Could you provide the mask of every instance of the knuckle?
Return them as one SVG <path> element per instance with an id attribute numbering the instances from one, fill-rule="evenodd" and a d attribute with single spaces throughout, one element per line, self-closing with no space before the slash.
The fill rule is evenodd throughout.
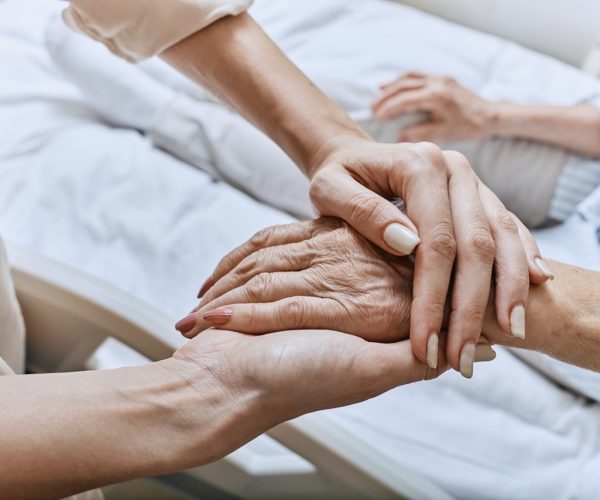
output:
<path id="1" fill-rule="evenodd" d="M 258 249 L 263 248 L 267 246 L 270 238 L 274 228 L 266 228 L 259 231 L 252 236 L 249 241 L 253 248 Z"/>
<path id="2" fill-rule="evenodd" d="M 428 246 L 432 251 L 441 256 L 448 259 L 454 260 L 457 250 L 457 245 L 456 240 L 449 224 L 445 223 L 442 223 L 437 226 L 433 232 Z"/>
<path id="3" fill-rule="evenodd" d="M 236 267 L 234 271 L 235 276 L 239 278 L 243 278 L 243 277 L 253 273 L 256 270 L 258 262 L 264 261 L 265 250 L 260 250 L 254 254 L 251 255 L 242 260 Z"/>
<path id="4" fill-rule="evenodd" d="M 496 219 L 496 223 L 499 229 L 503 231 L 514 235 L 518 234 L 518 227 L 511 213 L 506 210 L 503 210 L 497 213 Z"/>
<path id="5" fill-rule="evenodd" d="M 464 325 L 478 325 L 483 323 L 485 315 L 485 307 L 475 307 L 471 306 L 457 309 L 454 314 L 458 315 L 459 319 L 463 322 Z"/>
<path id="6" fill-rule="evenodd" d="M 468 159 L 467 159 L 465 155 L 457 151 L 452 150 L 444 151 L 444 156 L 447 162 L 452 173 L 455 174 L 459 173 L 465 175 L 472 174 L 474 173 Z"/>
<path id="7" fill-rule="evenodd" d="M 324 174 L 323 169 L 322 169 L 316 173 L 309 184 L 309 196 L 313 204 L 318 210 L 322 210 L 322 202 L 327 199 L 327 198 L 331 192 L 332 187 L 328 176 Z"/>
<path id="8" fill-rule="evenodd" d="M 247 327 L 252 331 L 259 331 L 263 329 L 264 325 L 264 315 L 259 308 L 257 304 L 249 304 L 248 308 Z"/>
<path id="9" fill-rule="evenodd" d="M 432 161 L 438 162 L 443 161 L 443 154 L 441 148 L 432 142 L 427 141 L 423 141 L 415 144 L 418 153 L 424 160 L 428 161 Z"/>
<path id="10" fill-rule="evenodd" d="M 264 293 L 264 291 L 268 289 L 272 280 L 270 274 L 266 273 L 262 273 L 253 277 L 247 284 L 245 289 L 247 297 L 251 300 L 259 300 Z"/>
<path id="11" fill-rule="evenodd" d="M 278 320 L 281 325 L 292 325 L 297 328 L 302 328 L 306 326 L 307 320 L 306 308 L 304 302 L 298 298 L 291 298 L 284 303 L 279 309 L 279 316 Z"/>
<path id="12" fill-rule="evenodd" d="M 354 225 L 363 226 L 373 224 L 376 222 L 379 209 L 379 204 L 377 199 L 369 193 L 365 192 L 366 193 L 360 192 L 348 198 L 347 203 L 350 208 L 350 218 L 353 222 Z"/>
<path id="13" fill-rule="evenodd" d="M 447 100 L 448 98 L 448 93 L 444 82 L 443 81 L 441 82 L 436 82 L 433 86 L 432 84 L 431 93 L 432 97 L 433 97 L 438 100 L 443 101 Z"/>
<path id="14" fill-rule="evenodd" d="M 467 251 L 479 259 L 486 262 L 493 262 L 496 255 L 496 246 L 491 234 L 487 228 L 481 228 L 472 232 L 468 239 L 467 247 Z"/>

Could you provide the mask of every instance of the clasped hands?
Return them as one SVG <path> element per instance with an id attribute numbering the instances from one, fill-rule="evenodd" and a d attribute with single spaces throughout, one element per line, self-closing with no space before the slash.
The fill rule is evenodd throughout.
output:
<path id="1" fill-rule="evenodd" d="M 466 159 L 458 153 L 443 151 L 431 144 L 380 145 L 366 139 L 354 138 L 321 147 L 315 154 L 317 168 L 309 169 L 312 202 L 322 219 L 266 229 L 225 257 L 201 289 L 201 304 L 175 326 L 193 342 L 186 349 L 205 360 L 199 344 L 233 342 L 234 348 L 208 350 L 236 363 L 222 376 L 239 372 L 240 377 L 280 383 L 287 375 L 296 392 L 308 384 L 324 393 L 338 394 L 346 405 L 401 384 L 436 376 L 450 366 L 470 379 L 476 359 L 490 360 L 495 356 L 485 338 L 480 339 L 486 317 L 491 315 L 501 332 L 519 338 L 525 337 L 525 317 L 530 283 L 542 283 L 552 277 L 530 233 L 476 177 Z M 405 214 L 386 199 L 398 196 L 405 202 Z M 321 400 L 320 408 L 343 403 Z M 273 335 L 256 335 L 284 331 Z"/>

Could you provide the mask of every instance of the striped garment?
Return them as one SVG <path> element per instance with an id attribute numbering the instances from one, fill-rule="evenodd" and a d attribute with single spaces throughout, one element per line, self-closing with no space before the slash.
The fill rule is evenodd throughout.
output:
<path id="1" fill-rule="evenodd" d="M 568 218 L 576 210 L 577 206 L 593 192 L 600 184 L 600 160 L 594 160 L 578 156 L 573 156 L 568 162 L 558 180 L 550 206 L 548 213 L 548 218 L 554 221 L 562 222 Z"/>

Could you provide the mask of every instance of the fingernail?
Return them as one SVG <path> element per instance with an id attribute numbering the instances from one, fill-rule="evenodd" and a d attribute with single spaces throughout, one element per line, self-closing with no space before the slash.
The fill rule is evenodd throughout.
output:
<path id="1" fill-rule="evenodd" d="M 542 273 L 547 279 L 552 280 L 555 278 L 554 275 L 548 265 L 543 259 L 539 257 L 535 259 L 535 262 L 537 266 Z"/>
<path id="2" fill-rule="evenodd" d="M 474 342 L 469 342 L 464 345 L 461 352 L 460 359 L 460 372 L 464 377 L 468 379 L 472 378 L 473 374 L 473 366 L 475 355 L 476 348 Z"/>
<path id="3" fill-rule="evenodd" d="M 214 325 L 223 325 L 229 322 L 232 316 L 233 311 L 229 308 L 222 307 L 205 313 L 202 316 L 204 320 L 213 324 Z"/>
<path id="4" fill-rule="evenodd" d="M 203 284 L 200 289 L 197 297 L 200 298 L 205 294 L 212 285 L 214 285 L 214 280 L 212 276 L 210 276 Z"/>
<path id="5" fill-rule="evenodd" d="M 386 228 L 383 236 L 386 243 L 392 248 L 403 255 L 410 255 L 421 241 L 419 237 L 412 231 L 398 223 L 392 223 Z"/>
<path id="6" fill-rule="evenodd" d="M 439 338 L 436 333 L 432 333 L 428 338 L 427 347 L 427 365 L 432 369 L 436 369 L 438 362 L 438 356 Z"/>
<path id="7" fill-rule="evenodd" d="M 525 313 L 525 309 L 523 305 L 518 305 L 513 308 L 510 315 L 510 322 L 511 332 L 513 336 L 523 339 L 525 338 L 525 320 L 526 318 Z"/>
<path id="8" fill-rule="evenodd" d="M 496 357 L 496 353 L 493 349 L 489 344 L 477 344 L 475 351 L 475 362 L 488 362 L 494 360 Z"/>
<path id="9" fill-rule="evenodd" d="M 184 318 L 176 323 L 175 328 L 182 333 L 185 333 L 190 330 L 195 326 L 196 322 L 196 314 L 190 314 Z"/>

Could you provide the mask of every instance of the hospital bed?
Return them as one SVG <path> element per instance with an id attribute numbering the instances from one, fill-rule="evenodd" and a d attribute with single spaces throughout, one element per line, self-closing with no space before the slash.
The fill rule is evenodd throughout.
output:
<path id="1" fill-rule="evenodd" d="M 135 131 L 110 127 L 87 109 L 81 95 L 52 66 L 43 50 L 43 36 L 28 36 L 29 30 L 43 32 L 43 12 L 50 4 L 37 0 L 38 17 L 27 18 L 15 6 L 12 18 L 0 16 L 0 71 L 10 77 L 0 81 L 0 125 L 5 139 L 0 146 L 0 227 L 7 240 L 17 288 L 27 321 L 29 368 L 41 371 L 75 370 L 92 364 L 110 336 L 150 359 L 162 359 L 182 342 L 172 331 L 174 320 L 191 306 L 197 284 L 210 272 L 220 256 L 263 226 L 295 220 L 289 215 L 238 192 L 158 150 Z M 213 465 L 192 472 L 192 491 L 199 493 L 206 483 L 226 494 L 247 498 L 374 497 L 445 498 L 438 485 L 456 496 L 486 498 L 584 495 L 599 488 L 589 471 L 598 466 L 600 454 L 596 440 L 598 409 L 579 396 L 565 391 L 508 352 L 500 350 L 497 362 L 479 370 L 474 384 L 466 385 L 451 373 L 435 382 L 394 391 L 363 405 L 304 417 L 271 430 L 270 435 L 292 451 L 259 452 L 250 446 Z M 400 68 L 389 63 L 402 56 L 422 68 L 429 52 L 397 54 L 403 45 L 387 15 L 392 12 L 420 42 L 422 13 L 378 1 L 303 2 L 304 10 L 285 17 L 281 13 L 293 3 L 257 1 L 254 14 L 297 63 L 350 112 L 360 112 L 374 84 L 395 76 Z M 461 71 L 468 82 L 492 95 L 528 99 L 540 89 L 525 88 L 522 94 L 510 94 L 538 71 L 543 79 L 556 82 L 541 93 L 548 102 L 569 103 L 588 98 L 598 90 L 597 82 L 540 57 L 429 17 L 427 25 L 450 38 L 459 32 L 467 45 L 501 55 L 499 69 L 530 69 L 481 81 L 467 63 L 473 54 L 465 46 L 464 58 L 440 63 L 440 71 Z M 361 19 L 379 22 L 391 45 L 376 57 L 365 50 L 349 65 L 344 63 L 359 46 L 340 47 L 340 35 L 361 29 Z M 235 139 L 243 122 L 214 113 L 215 142 Z M 24 0 L 0 0 L 0 8 L 20 3 L 27 8 Z M 449 6 L 449 2 L 422 2 L 429 8 Z M 325 70 L 335 60 L 337 75 Z M 190 483 L 171 477 L 180 488 Z M 366 9 L 362 18 L 351 15 L 362 8 Z M 505 383 L 504 373 L 511 373 L 512 381 Z M 465 429 L 465 414 L 473 419 Z M 367 40 L 373 31 L 360 31 Z M 451 16 L 447 8 L 437 14 Z M 318 46 L 322 58 L 314 57 Z"/>

